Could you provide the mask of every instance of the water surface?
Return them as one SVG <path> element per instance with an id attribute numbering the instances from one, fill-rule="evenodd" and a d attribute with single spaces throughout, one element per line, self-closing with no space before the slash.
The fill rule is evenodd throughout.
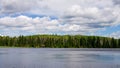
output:
<path id="1" fill-rule="evenodd" d="M 71 48 L 63 49 L 65 48 L 61 49 L 43 48 L 44 49 L 40 48 L 41 49 L 37 48 L 38 49 L 32 48 L 0 48 L 0 68 L 120 68 L 120 49 L 87 49 Z"/>

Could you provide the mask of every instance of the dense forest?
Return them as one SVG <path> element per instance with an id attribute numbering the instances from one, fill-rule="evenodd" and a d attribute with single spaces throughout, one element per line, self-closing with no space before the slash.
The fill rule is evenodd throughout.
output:
<path id="1" fill-rule="evenodd" d="M 34 35 L 30 36 L 24 36 L 14 37 L 4 36 L 0 36 L 0 46 L 3 47 L 1 46 L 10 47 L 27 47 L 40 48 L 44 48 L 42 47 L 49 48 L 119 48 L 120 46 L 120 39 L 109 38 L 105 37 L 94 36 L 90 36 L 74 35 Z"/>

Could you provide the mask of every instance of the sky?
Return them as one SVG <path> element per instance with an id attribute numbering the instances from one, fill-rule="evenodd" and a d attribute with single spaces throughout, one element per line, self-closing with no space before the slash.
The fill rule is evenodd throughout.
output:
<path id="1" fill-rule="evenodd" d="M 44 34 L 54 34 L 63 35 L 67 34 L 72 35 L 87 35 L 104 36 L 118 38 L 120 38 L 120 0 L 0 0 L 0 35 L 14 36 L 25 35 Z"/>

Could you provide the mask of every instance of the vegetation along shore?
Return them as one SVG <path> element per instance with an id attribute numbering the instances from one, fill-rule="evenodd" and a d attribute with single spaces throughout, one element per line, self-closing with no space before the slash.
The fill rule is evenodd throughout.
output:
<path id="1" fill-rule="evenodd" d="M 22 36 L 14 37 L 4 36 L 0 36 L 0 47 L 25 47 L 40 48 L 120 48 L 120 39 L 109 38 L 107 37 L 91 36 L 75 35 L 33 35 L 29 36 Z"/>

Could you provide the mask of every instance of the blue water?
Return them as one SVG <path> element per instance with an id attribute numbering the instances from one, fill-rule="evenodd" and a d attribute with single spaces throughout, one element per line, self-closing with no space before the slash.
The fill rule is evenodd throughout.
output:
<path id="1" fill-rule="evenodd" d="M 4 48 L 0 48 L 0 68 L 120 68 L 120 49 L 78 49 L 72 48 L 74 49 L 69 48 L 65 49 L 59 49 L 45 48 L 41 49 L 37 48 L 38 49 L 32 48 Z"/>

